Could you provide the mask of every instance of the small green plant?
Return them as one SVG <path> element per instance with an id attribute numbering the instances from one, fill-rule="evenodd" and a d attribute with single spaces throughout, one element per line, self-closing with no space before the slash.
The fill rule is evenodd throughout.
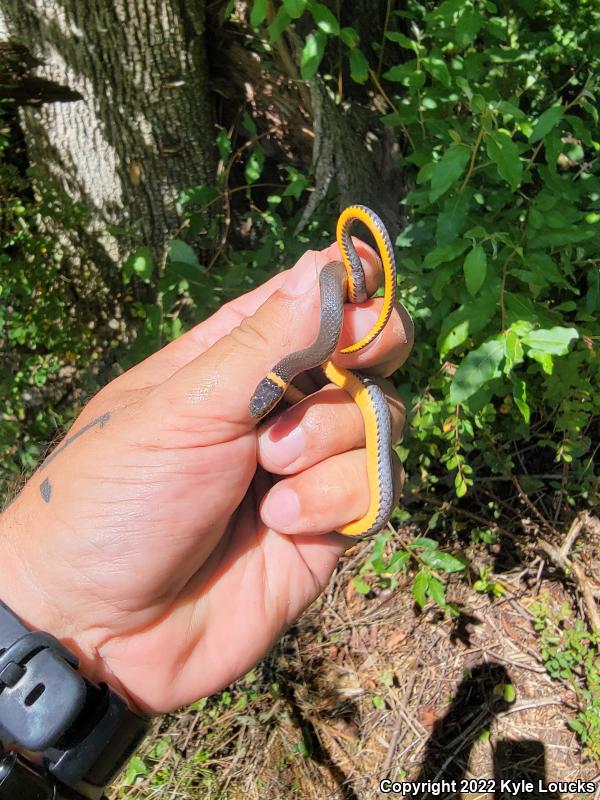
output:
<path id="1" fill-rule="evenodd" d="M 506 703 L 511 704 L 515 702 L 517 696 L 515 686 L 509 682 L 507 683 L 500 683 L 494 686 L 492 693 L 494 697 L 502 698 Z"/>
<path id="2" fill-rule="evenodd" d="M 439 543 L 427 537 L 419 537 L 406 544 L 404 549 L 394 549 L 388 556 L 385 551 L 390 551 L 391 532 L 385 531 L 376 538 L 370 554 L 358 575 L 352 581 L 357 592 L 366 595 L 370 593 L 375 583 L 382 589 L 395 589 L 398 585 L 398 573 L 407 571 L 411 566 L 418 568 L 412 583 L 413 597 L 420 608 L 424 607 L 428 601 L 432 601 L 450 615 L 454 616 L 458 614 L 458 610 L 454 604 L 447 602 L 443 576 L 466 570 L 467 562 L 463 559 L 439 549 Z M 368 578 L 374 578 L 373 583 L 369 582 Z"/>
<path id="3" fill-rule="evenodd" d="M 475 528 L 471 530 L 470 537 L 472 544 L 481 543 L 489 546 L 497 543 L 498 539 L 497 533 L 488 528 L 481 529 L 479 528 Z"/>
<path id="4" fill-rule="evenodd" d="M 479 578 L 472 584 L 475 591 L 487 594 L 492 598 L 497 599 L 506 593 L 504 586 L 493 578 L 491 567 L 484 565 L 479 568 Z"/>
<path id="5" fill-rule="evenodd" d="M 559 610 L 549 605 L 549 600 L 545 597 L 542 601 L 532 606 L 531 611 L 535 614 L 534 626 L 540 638 L 541 654 L 548 672 L 552 678 L 565 680 L 571 687 L 579 700 L 580 709 L 575 718 L 569 721 L 569 725 L 577 734 L 586 752 L 600 767 L 600 633 L 589 631 L 581 620 L 576 618 L 568 603 L 564 603 Z"/>

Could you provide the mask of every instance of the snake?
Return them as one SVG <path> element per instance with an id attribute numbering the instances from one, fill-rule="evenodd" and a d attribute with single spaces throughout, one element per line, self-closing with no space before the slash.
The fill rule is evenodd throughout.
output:
<path id="1" fill-rule="evenodd" d="M 340 353 L 355 353 L 366 347 L 381 333 L 392 313 L 396 290 L 396 266 L 390 237 L 380 217 L 365 205 L 353 205 L 344 209 L 338 219 L 335 236 L 343 259 L 326 263 L 319 273 L 320 325 L 317 337 L 310 347 L 285 355 L 258 384 L 248 405 L 249 415 L 258 420 L 266 416 L 283 398 L 292 405 L 305 397 L 291 382 L 304 371 L 320 367 L 328 381 L 347 392 L 360 409 L 365 429 L 368 480 L 370 495 L 369 508 L 364 516 L 339 527 L 338 532 L 349 536 L 364 537 L 376 534 L 387 525 L 396 502 L 390 409 L 382 389 L 368 377 L 333 364 L 331 357 L 338 344 L 343 322 L 344 302 L 363 303 L 368 299 L 364 269 L 351 237 L 351 227 L 356 220 L 362 222 L 373 236 L 382 262 L 384 278 L 383 302 L 377 319 L 370 331 L 357 341 L 341 349 Z"/>

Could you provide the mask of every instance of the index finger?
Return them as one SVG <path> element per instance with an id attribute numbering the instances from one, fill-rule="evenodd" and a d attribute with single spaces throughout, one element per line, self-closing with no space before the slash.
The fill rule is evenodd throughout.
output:
<path id="1" fill-rule="evenodd" d="M 320 251 L 309 250 L 305 252 L 291 269 L 280 272 L 258 287 L 224 305 L 210 317 L 197 325 L 122 375 L 113 382 L 122 391 L 132 391 L 157 385 L 168 379 L 178 371 L 211 347 L 217 341 L 227 335 L 247 317 L 252 316 L 269 297 L 282 286 L 292 273 L 298 282 L 313 280 L 316 273 L 327 263 L 342 258 L 337 242 Z M 353 240 L 364 267 L 369 291 L 375 291 L 381 278 L 381 266 L 379 258 L 374 249 L 358 239 Z"/>

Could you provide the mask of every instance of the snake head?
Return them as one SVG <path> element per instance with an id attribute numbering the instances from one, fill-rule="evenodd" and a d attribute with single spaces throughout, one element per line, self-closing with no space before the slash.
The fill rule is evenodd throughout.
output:
<path id="1" fill-rule="evenodd" d="M 285 388 L 267 375 L 258 385 L 253 394 L 248 407 L 249 414 L 256 419 L 260 419 L 270 412 L 280 400 L 285 392 Z"/>

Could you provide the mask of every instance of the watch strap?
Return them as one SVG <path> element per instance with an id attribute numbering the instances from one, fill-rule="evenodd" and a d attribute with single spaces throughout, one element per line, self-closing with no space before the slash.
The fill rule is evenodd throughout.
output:
<path id="1" fill-rule="evenodd" d="M 46 771 L 63 784 L 90 800 L 98 800 L 106 786 L 126 762 L 148 730 L 149 720 L 131 710 L 124 699 L 104 684 L 96 685 L 78 673 L 78 658 L 51 634 L 30 631 L 7 606 L 0 601 L 0 741 L 39 753 Z"/>

